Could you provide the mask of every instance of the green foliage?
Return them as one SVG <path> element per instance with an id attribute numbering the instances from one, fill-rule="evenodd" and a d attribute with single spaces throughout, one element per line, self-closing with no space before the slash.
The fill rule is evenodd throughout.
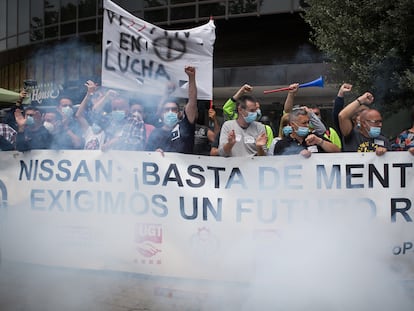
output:
<path id="1" fill-rule="evenodd" d="M 314 44 L 325 53 L 332 65 L 334 72 L 343 76 L 345 81 L 353 84 L 356 91 L 360 93 L 370 91 L 374 94 L 377 104 L 381 105 L 383 111 L 390 112 L 412 105 L 414 97 L 414 6 L 413 0 L 305 0 L 309 6 L 305 7 L 303 17 L 313 30 L 312 39 Z"/>

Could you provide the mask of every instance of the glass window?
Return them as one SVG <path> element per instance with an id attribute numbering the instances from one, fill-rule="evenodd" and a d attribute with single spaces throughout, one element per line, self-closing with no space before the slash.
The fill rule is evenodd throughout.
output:
<path id="1" fill-rule="evenodd" d="M 223 2 L 219 3 L 201 4 L 199 6 L 199 16 L 202 17 L 207 17 L 214 16 L 212 17 L 219 16 L 224 16 L 225 14 L 225 2 Z"/>
<path id="2" fill-rule="evenodd" d="M 61 36 L 71 35 L 72 34 L 76 34 L 76 24 L 74 21 L 73 23 L 61 24 Z"/>
<path id="3" fill-rule="evenodd" d="M 28 32 L 29 30 L 30 24 L 30 20 L 29 9 L 30 5 L 29 0 L 19 0 L 18 13 L 18 18 L 19 22 L 18 23 L 18 31 L 19 33 Z"/>
<path id="4" fill-rule="evenodd" d="M 7 40 L 7 49 L 9 49 L 16 48 L 17 46 L 17 37 L 15 36 L 11 37 L 8 37 Z"/>
<path id="5" fill-rule="evenodd" d="M 258 0 L 229 0 L 229 13 L 234 15 L 239 14 L 248 13 L 252 13 L 257 12 L 258 4 Z"/>
<path id="6" fill-rule="evenodd" d="M 79 33 L 86 32 L 95 31 L 96 29 L 96 22 L 95 18 L 93 19 L 82 21 L 79 22 Z"/>
<path id="7" fill-rule="evenodd" d="M 32 32 L 34 32 L 33 29 L 40 27 L 44 25 L 43 14 L 43 0 L 32 0 L 31 3 L 31 15 L 30 24 Z M 34 34 L 33 35 L 32 42 L 33 40 L 34 39 L 39 40 L 38 35 Z M 42 33 L 40 40 L 43 36 L 43 31 Z"/>
<path id="8" fill-rule="evenodd" d="M 167 9 L 160 9 L 162 10 L 157 10 L 145 11 L 144 14 L 144 19 L 149 22 L 154 23 L 158 22 L 167 21 L 168 14 Z"/>
<path id="9" fill-rule="evenodd" d="M 21 46 L 30 44 L 30 36 L 29 32 L 25 32 L 27 33 L 20 34 L 18 38 L 18 45 Z"/>
<path id="10" fill-rule="evenodd" d="M 17 34 L 17 2 L 15 1 L 8 1 L 7 10 L 7 34 L 8 36 Z"/>
<path id="11" fill-rule="evenodd" d="M 61 0 L 61 20 L 62 22 L 76 19 L 77 9 L 77 1 L 69 0 Z"/>
<path id="12" fill-rule="evenodd" d="M 179 7 L 175 8 L 171 8 L 171 20 L 191 19 L 194 19 L 195 17 L 195 6 L 193 5 L 191 6 Z"/>
<path id="13" fill-rule="evenodd" d="M 58 36 L 58 26 L 53 26 L 49 27 L 45 27 L 44 34 L 45 32 L 45 38 L 54 38 Z"/>
<path id="14" fill-rule="evenodd" d="M 6 40 L 0 40 L 0 52 L 2 50 L 6 50 L 7 46 L 6 44 Z"/>
<path id="15" fill-rule="evenodd" d="M 170 0 L 170 2 L 172 5 L 175 4 L 187 3 L 190 1 L 184 0 Z"/>
<path id="16" fill-rule="evenodd" d="M 59 19 L 59 0 L 45 0 L 44 3 L 44 13 L 45 25 L 49 25 L 58 23 Z"/>
<path id="17" fill-rule="evenodd" d="M 121 7 L 130 12 L 142 10 L 144 8 L 144 1 L 123 1 L 122 4 L 120 4 Z M 147 6 L 146 6 L 145 7 L 149 7 Z M 157 4 L 156 6 L 158 6 Z"/>
<path id="18" fill-rule="evenodd" d="M 7 8 L 6 4 L 6 0 L 0 0 L 0 38 L 5 38 L 6 36 L 6 32 L 7 26 L 6 28 L 7 23 L 6 14 L 6 8 Z"/>
<path id="19" fill-rule="evenodd" d="M 80 0 L 79 5 L 79 18 L 87 17 L 96 16 L 96 0 Z M 132 1 L 133 3 L 138 2 L 142 2 L 140 1 Z"/>
<path id="20" fill-rule="evenodd" d="M 144 3 L 144 7 L 147 8 L 162 6 L 166 5 L 167 4 L 167 0 L 145 0 Z"/>
<path id="21" fill-rule="evenodd" d="M 43 39 L 44 33 L 44 29 L 42 28 L 32 28 L 30 32 L 30 40 L 33 41 L 38 41 Z"/>

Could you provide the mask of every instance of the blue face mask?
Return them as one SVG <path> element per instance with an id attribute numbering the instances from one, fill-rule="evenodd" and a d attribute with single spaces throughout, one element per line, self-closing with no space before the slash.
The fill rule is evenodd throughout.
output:
<path id="1" fill-rule="evenodd" d="M 112 114 L 112 119 L 115 121 L 120 121 L 124 119 L 125 117 L 125 111 L 121 110 L 114 110 L 116 111 L 112 111 L 111 116 Z"/>
<path id="2" fill-rule="evenodd" d="M 256 119 L 259 120 L 262 116 L 261 110 L 259 109 L 257 109 L 256 112 L 257 112 L 257 116 Z"/>
<path id="3" fill-rule="evenodd" d="M 301 137 L 304 137 L 309 134 L 309 128 L 307 127 L 298 127 L 297 131 L 296 129 L 296 134 Z"/>
<path id="4" fill-rule="evenodd" d="M 375 138 L 379 136 L 381 132 L 381 127 L 370 127 L 370 129 L 368 133 L 371 138 Z"/>
<path id="5" fill-rule="evenodd" d="M 34 118 L 31 116 L 27 116 L 26 121 L 26 125 L 30 126 L 34 125 L 35 121 L 34 123 Z"/>
<path id="6" fill-rule="evenodd" d="M 62 107 L 62 112 L 65 116 L 69 118 L 73 116 L 73 109 L 69 106 L 65 106 L 67 107 Z"/>
<path id="7" fill-rule="evenodd" d="M 256 111 L 254 112 L 248 112 L 248 115 L 245 117 L 244 118 L 245 121 L 250 124 L 251 123 L 256 120 L 257 116 L 257 112 Z"/>
<path id="8" fill-rule="evenodd" d="M 168 127 L 172 127 L 178 122 L 178 118 L 177 113 L 175 113 L 171 111 L 164 113 L 164 115 L 163 120 L 164 124 L 168 126 Z"/>
<path id="9" fill-rule="evenodd" d="M 94 134 L 98 134 L 102 129 L 98 124 L 94 123 L 93 123 L 91 127 L 92 131 Z"/>
<path id="10" fill-rule="evenodd" d="M 292 127 L 289 125 L 288 125 L 284 127 L 283 126 L 282 131 L 284 136 L 289 136 L 293 131 Z"/>

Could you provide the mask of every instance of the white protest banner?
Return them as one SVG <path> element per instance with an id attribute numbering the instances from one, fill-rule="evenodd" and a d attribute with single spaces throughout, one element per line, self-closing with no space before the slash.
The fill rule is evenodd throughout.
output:
<path id="1" fill-rule="evenodd" d="M 388 265 L 400 264 L 406 271 L 404 277 L 414 279 L 414 218 L 413 197 L 414 177 L 413 157 L 407 152 L 389 152 L 380 158 L 372 153 L 313 154 L 308 160 L 298 156 L 238 158 L 205 157 L 168 153 L 164 157 L 157 153 L 136 152 L 64 151 L 34 151 L 26 153 L 3 152 L 0 167 L 1 216 L 0 221 L 1 251 L 4 259 L 45 265 L 104 270 L 122 271 L 170 277 L 248 282 L 260 266 L 270 270 L 277 267 L 272 265 L 283 258 L 291 262 L 302 257 L 308 258 L 309 252 L 289 253 L 293 249 L 301 250 L 313 242 L 305 239 L 287 239 L 292 232 L 301 230 L 317 242 L 322 237 L 332 239 L 321 250 L 322 257 L 328 257 L 335 249 L 339 255 L 350 244 L 360 257 L 376 261 L 371 249 L 381 248 Z M 332 219 L 334 226 L 320 233 L 321 237 L 315 238 L 311 234 L 321 226 L 320 219 Z M 273 258 L 265 265 L 260 264 L 264 258 Z M 343 235 L 337 235 L 338 227 L 342 227 Z M 286 249 L 282 247 L 284 240 L 289 242 Z M 278 250 L 274 260 L 271 252 Z"/>
<path id="2" fill-rule="evenodd" d="M 198 92 L 198 99 L 208 100 L 212 99 L 213 59 L 213 47 L 215 39 L 215 28 L 214 23 L 211 19 L 207 24 L 194 28 L 183 30 L 165 30 L 134 16 L 109 0 L 104 0 L 102 51 L 102 85 L 107 87 L 120 89 L 145 94 L 162 96 L 169 86 L 174 85 L 176 90 L 170 95 L 184 98 L 188 97 L 188 79 L 183 68 L 188 65 L 196 67 L 197 73 L 196 77 Z"/>

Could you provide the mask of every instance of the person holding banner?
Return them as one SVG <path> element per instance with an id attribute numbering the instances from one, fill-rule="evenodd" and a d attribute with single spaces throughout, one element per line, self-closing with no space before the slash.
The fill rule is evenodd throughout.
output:
<path id="1" fill-rule="evenodd" d="M 174 152 L 192 154 L 194 143 L 195 125 L 198 113 L 197 102 L 196 70 L 195 67 L 187 66 L 185 68 L 185 72 L 188 76 L 189 80 L 188 85 L 188 102 L 184 109 L 184 114 L 181 120 L 179 118 L 179 105 L 175 100 L 169 99 L 165 100 L 162 106 L 163 118 L 163 126 L 160 128 L 156 128 L 152 131 L 145 148 L 147 151 L 170 152 Z"/>
<path id="2" fill-rule="evenodd" d="M 49 149 L 52 139 L 52 137 L 48 130 L 43 126 L 42 121 L 41 113 L 37 108 L 33 107 L 28 107 L 25 111 L 24 117 L 20 109 L 16 109 L 14 113 L 17 125 L 18 125 L 18 131 L 16 137 L 16 149 L 19 151 L 28 151 L 34 149 Z"/>
<path id="3" fill-rule="evenodd" d="M 289 155 L 300 154 L 306 158 L 310 157 L 312 153 L 321 152 L 341 152 L 340 148 L 323 136 L 316 133 L 309 133 L 309 113 L 307 109 L 303 107 L 293 107 L 292 111 L 289 114 L 289 124 L 292 129 L 292 133 L 284 137 L 275 144 L 273 155 Z"/>
<path id="4" fill-rule="evenodd" d="M 219 155 L 227 157 L 233 156 L 265 156 L 267 152 L 267 139 L 265 127 L 263 124 L 255 121 L 257 117 L 257 110 L 256 101 L 252 96 L 244 95 L 238 99 L 237 108 L 238 116 L 236 120 L 227 120 L 222 126 L 219 142 Z"/>
<path id="5" fill-rule="evenodd" d="M 226 120 L 234 120 L 238 118 L 237 108 L 236 105 L 237 101 L 241 96 L 246 95 L 252 92 L 253 87 L 248 84 L 244 84 L 231 98 L 229 98 L 223 106 L 223 113 Z M 267 143 L 267 148 L 269 148 L 272 143 L 274 136 L 273 130 L 270 126 L 265 124 L 265 128 L 267 137 L 268 138 Z M 256 106 L 257 116 L 255 121 L 260 121 L 262 115 L 260 107 L 260 103 L 256 100 Z"/>
<path id="6" fill-rule="evenodd" d="M 400 151 L 409 151 L 413 156 L 414 154 L 414 106 L 412 106 L 411 113 L 411 128 L 405 130 L 398 135 L 396 139 L 394 144 L 392 145 L 393 149 L 393 150 Z"/>
<path id="7" fill-rule="evenodd" d="M 362 105 L 370 105 L 374 102 L 374 97 L 371 93 L 367 92 L 346 106 L 338 115 L 340 128 L 343 135 L 343 151 L 348 152 L 374 152 L 379 156 L 384 154 L 391 146 L 389 140 L 381 134 L 382 118 L 380 112 L 374 109 L 369 109 L 362 111 L 359 117 L 360 126 L 355 128 L 352 119 Z"/>

